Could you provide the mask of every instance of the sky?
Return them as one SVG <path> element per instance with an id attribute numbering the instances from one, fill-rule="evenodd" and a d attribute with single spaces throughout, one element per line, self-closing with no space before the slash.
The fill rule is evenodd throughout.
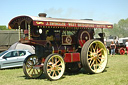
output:
<path id="1" fill-rule="evenodd" d="M 47 17 L 59 18 L 74 19 L 92 19 L 98 21 L 108 21 L 114 24 L 115 23 L 119 23 L 117 22 L 121 19 L 127 19 L 128 17 L 128 0 L 0 0 L 0 25 L 4 25 L 8 26 L 9 21 L 13 18 L 17 16 L 24 15 L 38 16 L 39 13 L 46 13 L 47 15 Z"/>

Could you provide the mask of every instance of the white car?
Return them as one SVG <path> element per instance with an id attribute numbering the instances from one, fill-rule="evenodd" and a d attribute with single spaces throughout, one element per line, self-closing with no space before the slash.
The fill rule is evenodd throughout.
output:
<path id="1" fill-rule="evenodd" d="M 14 67 L 18 67 L 23 66 L 23 62 L 27 56 L 32 55 L 30 54 L 32 53 L 27 50 L 8 50 L 6 51 L 5 51 L 1 53 L 0 54 L 0 69 L 9 68 Z"/>

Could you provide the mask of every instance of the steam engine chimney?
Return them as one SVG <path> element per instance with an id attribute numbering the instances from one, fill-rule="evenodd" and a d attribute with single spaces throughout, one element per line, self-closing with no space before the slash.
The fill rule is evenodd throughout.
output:
<path id="1" fill-rule="evenodd" d="M 38 16 L 41 17 L 46 17 L 48 15 L 45 13 L 39 13 Z"/>

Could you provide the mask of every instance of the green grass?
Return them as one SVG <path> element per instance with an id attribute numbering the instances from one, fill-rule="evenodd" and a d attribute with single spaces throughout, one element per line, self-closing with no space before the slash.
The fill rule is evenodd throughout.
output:
<path id="1" fill-rule="evenodd" d="M 93 75 L 88 74 L 84 74 L 82 69 L 78 74 L 68 74 L 66 73 L 63 77 L 62 79 L 55 81 L 51 81 L 47 80 L 43 75 L 40 79 L 26 79 L 26 77 L 24 75 L 22 68 L 10 69 L 0 70 L 0 85 L 128 85 L 128 56 L 126 55 L 116 55 L 113 57 L 108 56 L 108 64 L 104 72 L 99 74 L 91 74 Z"/>

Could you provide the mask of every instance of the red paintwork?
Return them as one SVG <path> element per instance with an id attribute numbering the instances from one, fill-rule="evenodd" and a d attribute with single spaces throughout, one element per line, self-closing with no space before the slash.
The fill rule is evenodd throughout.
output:
<path id="1" fill-rule="evenodd" d="M 65 53 L 64 57 L 64 61 L 69 63 L 70 62 L 79 62 L 80 60 L 80 53 Z"/>
<path id="2" fill-rule="evenodd" d="M 38 26 L 50 26 L 63 27 L 79 27 L 92 28 L 113 28 L 113 25 L 103 25 L 93 24 L 79 23 L 75 23 L 61 22 L 57 22 L 43 21 L 33 21 L 33 25 Z"/>
<path id="3" fill-rule="evenodd" d="M 84 40 L 79 40 L 79 43 L 82 48 L 83 46 L 86 41 Z"/>
<path id="4" fill-rule="evenodd" d="M 119 51 L 121 55 L 124 55 L 125 53 L 125 49 L 123 47 L 119 49 L 121 50 Z"/>

